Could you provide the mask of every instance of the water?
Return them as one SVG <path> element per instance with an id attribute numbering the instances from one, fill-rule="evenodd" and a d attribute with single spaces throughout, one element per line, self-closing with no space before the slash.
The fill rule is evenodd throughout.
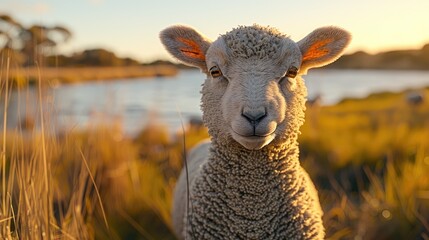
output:
<path id="1" fill-rule="evenodd" d="M 310 70 L 308 75 L 304 76 L 308 91 L 309 98 L 313 97 L 317 95 L 321 95 L 323 104 L 334 104 L 344 98 L 362 98 L 372 93 L 389 91 L 390 92 L 397 92 L 410 89 L 416 89 L 429 86 L 429 71 L 404 71 L 382 70 Z"/>
<path id="2" fill-rule="evenodd" d="M 121 122 L 125 133 L 133 135 L 148 122 L 154 120 L 158 122 L 162 122 L 173 130 L 180 128 L 182 121 L 186 123 L 191 117 L 200 116 L 200 91 L 204 78 L 203 74 L 195 70 L 187 70 L 172 78 L 159 78 L 120 80 L 101 82 L 91 82 L 72 85 L 63 85 L 56 88 L 44 95 L 45 107 L 56 121 L 56 125 L 66 129 L 83 127 L 103 123 L 112 124 L 116 122 Z M 304 77 L 308 88 L 309 98 L 320 95 L 324 104 L 333 104 L 344 98 L 357 98 L 364 97 L 371 93 L 385 91 L 398 91 L 429 86 L 429 72 L 421 71 L 386 71 L 364 70 L 314 70 Z M 8 114 L 8 127 L 14 127 L 20 120 L 17 115 L 37 115 L 37 94 L 33 88 L 25 92 L 13 92 L 9 108 L 21 114 Z"/>
<path id="3" fill-rule="evenodd" d="M 87 123 L 94 120 L 94 116 L 96 117 L 95 121 L 112 121 L 121 120 L 125 128 L 125 132 L 130 133 L 136 132 L 140 129 L 148 122 L 152 120 L 159 121 L 173 129 L 179 128 L 182 120 L 185 124 L 189 118 L 201 115 L 199 104 L 201 83 L 203 83 L 203 75 L 198 71 L 184 71 L 174 78 L 156 77 L 158 78 L 121 80 L 102 82 L 87 83 L 76 85 L 64 85 L 54 90 L 54 96 L 59 115 L 62 119 L 62 122 L 70 122 Z"/>

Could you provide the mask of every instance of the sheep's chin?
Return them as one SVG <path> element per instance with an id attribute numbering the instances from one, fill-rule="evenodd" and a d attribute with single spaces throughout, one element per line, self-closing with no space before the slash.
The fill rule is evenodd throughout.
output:
<path id="1" fill-rule="evenodd" d="M 249 150 L 257 150 L 261 149 L 267 145 L 275 138 L 275 134 L 274 133 L 267 136 L 259 137 L 255 136 L 247 137 L 242 136 L 235 133 L 232 133 L 232 138 L 245 148 Z"/>

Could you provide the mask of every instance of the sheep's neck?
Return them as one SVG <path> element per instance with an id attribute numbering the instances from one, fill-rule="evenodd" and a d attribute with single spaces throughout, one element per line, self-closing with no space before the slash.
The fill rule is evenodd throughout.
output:
<path id="1" fill-rule="evenodd" d="M 232 238 L 245 239 L 268 239 L 268 237 L 277 235 L 276 231 L 282 228 L 285 232 L 286 223 L 302 210 L 294 209 L 300 207 L 292 203 L 302 202 L 303 182 L 298 159 L 298 144 L 290 144 L 291 148 L 279 148 L 275 150 L 249 151 L 240 151 L 224 148 L 214 143 L 210 158 L 203 168 L 198 180 L 196 180 L 193 195 L 191 224 L 194 228 L 194 234 L 205 233 L 211 232 L 215 239 Z M 212 222 L 216 229 L 207 229 L 206 221 Z"/>
<path id="2" fill-rule="evenodd" d="M 207 164 L 208 172 L 212 172 L 215 178 L 220 172 L 225 179 L 225 190 L 229 191 L 236 187 L 238 192 L 243 194 L 247 193 L 257 197 L 260 190 L 262 193 L 266 191 L 266 187 L 270 187 L 277 188 L 282 191 L 288 190 L 284 188 L 295 188 L 292 183 L 300 180 L 296 175 L 300 167 L 298 159 L 299 151 L 297 142 L 291 144 L 287 144 L 288 147 L 282 146 L 266 148 L 258 151 L 249 151 L 245 149 L 241 149 L 241 151 L 233 150 L 223 146 L 214 144 L 211 153 L 212 155 Z M 259 190 L 257 187 L 264 188 Z"/>

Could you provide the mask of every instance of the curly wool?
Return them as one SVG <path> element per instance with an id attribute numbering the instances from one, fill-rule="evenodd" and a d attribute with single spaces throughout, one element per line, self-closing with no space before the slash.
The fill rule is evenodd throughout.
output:
<path id="1" fill-rule="evenodd" d="M 185 225 L 185 230 L 192 239 L 323 239 L 323 231 L 321 219 L 322 212 L 318 207 L 318 202 L 312 194 L 308 177 L 299 165 L 297 158 L 298 151 L 297 144 L 294 148 L 278 150 L 277 155 L 284 155 L 282 159 L 272 159 L 267 161 L 266 154 L 259 152 L 253 152 L 230 154 L 226 157 L 224 152 L 218 146 L 212 148 L 212 157 L 206 162 L 199 175 L 199 179 L 193 187 L 191 202 L 192 206 L 189 218 L 189 225 Z"/>
<path id="2" fill-rule="evenodd" d="M 224 40 L 226 44 L 229 48 L 233 57 L 245 58 L 249 58 L 256 57 L 260 59 L 272 58 L 278 53 L 282 46 L 283 39 L 287 37 L 287 36 L 279 32 L 277 29 L 269 27 L 265 27 L 255 24 L 252 26 L 241 26 L 232 30 L 221 36 Z"/>

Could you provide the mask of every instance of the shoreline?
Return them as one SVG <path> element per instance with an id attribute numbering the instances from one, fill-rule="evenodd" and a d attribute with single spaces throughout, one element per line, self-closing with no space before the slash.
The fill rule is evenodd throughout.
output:
<path id="1" fill-rule="evenodd" d="M 34 67 L 22 67 L 10 68 L 8 72 L 7 69 L 2 69 L 1 78 L 5 79 L 8 74 L 8 80 L 15 83 L 19 87 L 23 87 L 35 84 L 40 79 L 44 82 L 56 84 L 79 83 L 88 81 L 105 80 L 112 80 L 126 78 L 140 78 L 163 77 L 169 77 L 176 76 L 180 70 L 174 66 L 162 65 L 155 66 L 132 66 L 110 67 L 40 67 L 42 68 Z"/>

